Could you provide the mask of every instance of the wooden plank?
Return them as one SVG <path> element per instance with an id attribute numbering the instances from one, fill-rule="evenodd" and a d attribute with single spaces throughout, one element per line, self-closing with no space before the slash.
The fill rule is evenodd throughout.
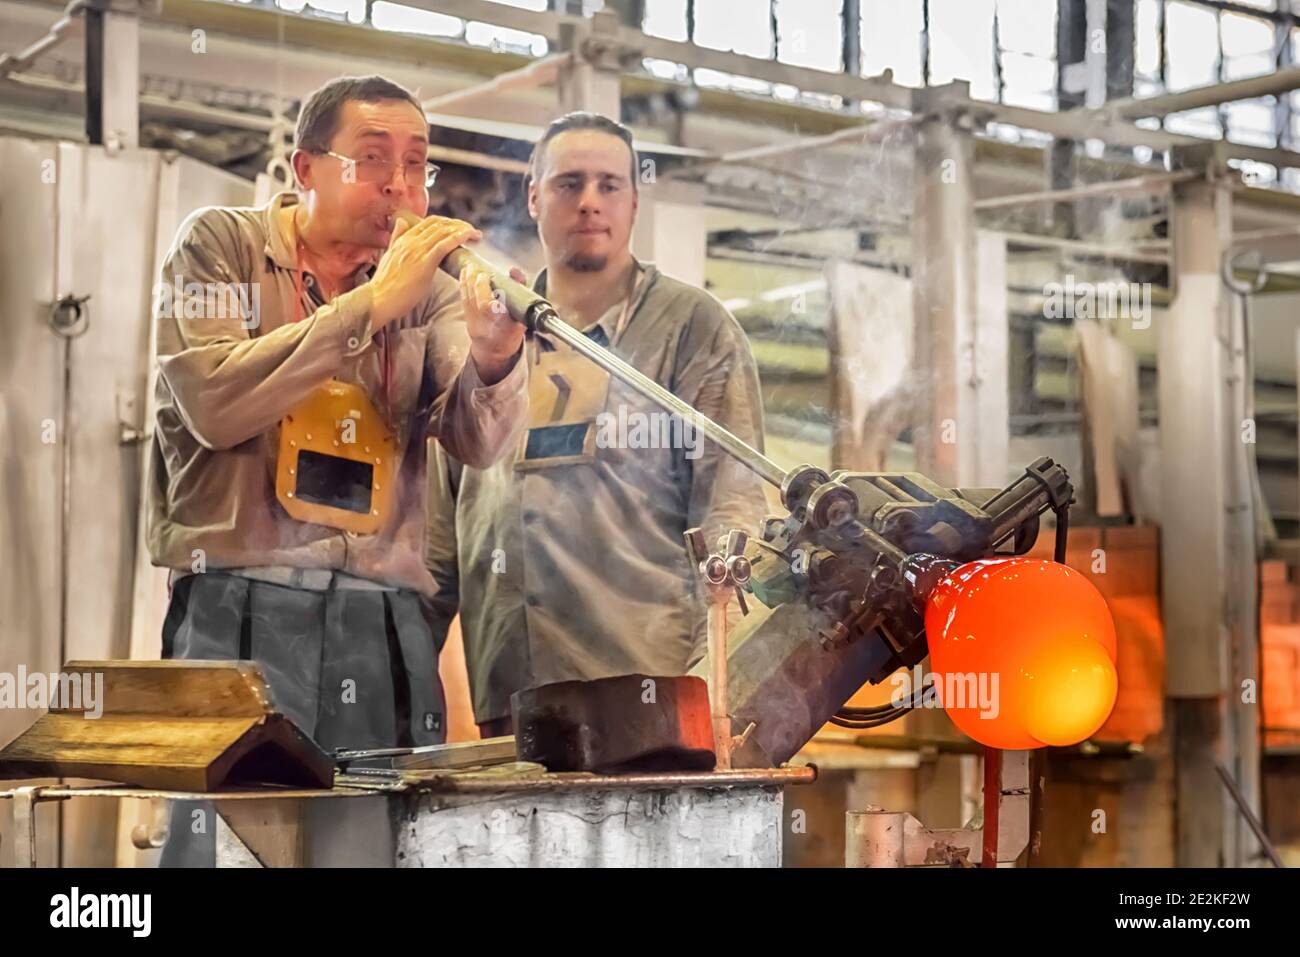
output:
<path id="1" fill-rule="evenodd" d="M 200 791 L 213 790 L 228 782 L 330 787 L 334 762 L 287 718 L 274 712 L 260 670 L 251 662 L 174 662 L 73 661 L 64 670 L 95 677 L 97 703 L 66 707 L 64 700 L 0 752 L 0 777 L 82 777 L 148 787 Z"/>
<path id="2" fill-rule="evenodd" d="M 104 714 L 124 715 L 131 714 L 200 718 L 259 717 L 274 711 L 271 694 L 256 665 L 245 662 L 180 661 L 70 661 L 61 669 L 63 673 L 103 675 L 104 700 L 101 704 Z M 61 707 L 50 709 L 55 712 L 82 711 Z"/>

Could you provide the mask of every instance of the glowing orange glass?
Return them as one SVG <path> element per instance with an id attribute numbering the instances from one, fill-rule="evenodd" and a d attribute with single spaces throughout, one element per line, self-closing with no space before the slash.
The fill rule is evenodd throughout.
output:
<path id="1" fill-rule="evenodd" d="M 1063 565 L 1034 558 L 977 560 L 960 566 L 943 579 L 930 595 L 925 612 L 932 673 L 941 702 L 956 725 L 971 738 L 990 747 L 1019 750 L 1076 744 L 1095 733 L 1110 714 L 1117 695 L 1116 640 L 1113 620 L 1103 597 L 1084 575 Z"/>

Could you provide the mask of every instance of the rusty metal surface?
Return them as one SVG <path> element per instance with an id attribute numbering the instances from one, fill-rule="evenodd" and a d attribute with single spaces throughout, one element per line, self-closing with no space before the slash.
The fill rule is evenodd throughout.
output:
<path id="1" fill-rule="evenodd" d="M 695 772 L 647 772 L 610 775 L 579 772 L 557 772 L 514 777 L 471 772 L 431 776 L 423 780 L 417 779 L 414 773 L 406 775 L 408 787 L 423 791 L 453 793 L 467 793 L 625 789 L 660 790 L 686 788 L 774 787 L 813 783 L 817 777 L 817 769 L 813 765 L 772 769 L 736 769 L 725 771 Z"/>
<path id="2" fill-rule="evenodd" d="M 910 813 L 886 811 L 875 807 L 846 813 L 846 867 L 916 867 L 931 866 L 976 867 L 987 857 L 986 866 L 1015 863 L 1029 842 L 1030 823 L 1029 751 L 1001 751 L 995 772 L 986 783 L 984 821 L 980 828 L 929 828 Z M 989 834 L 984 831 L 995 813 L 995 830 Z M 991 813 L 990 804 L 996 800 L 996 810 Z"/>
<path id="3" fill-rule="evenodd" d="M 40 788 L 38 801 L 87 797 L 142 799 L 161 799 L 186 801 L 275 800 L 309 798 L 343 798 L 368 796 L 368 791 L 350 787 L 337 787 L 333 789 L 307 789 L 216 791 L 174 791 L 157 789 L 114 786 L 93 787 L 50 786 Z M 14 797 L 20 788 L 0 792 L 0 800 Z"/>
<path id="4" fill-rule="evenodd" d="M 551 772 L 664 772 L 709 770 L 714 767 L 713 734 L 706 682 L 699 677 L 630 675 L 591 680 L 558 682 L 520 691 L 511 696 L 518 760 L 544 765 Z"/>
<path id="5" fill-rule="evenodd" d="M 286 800 L 329 798 L 367 798 L 388 791 L 422 790 L 460 793 L 513 792 L 547 790 L 712 788 L 777 786 L 811 784 L 817 779 L 817 768 L 810 765 L 769 769 L 735 770 L 723 772 L 654 772 L 607 775 L 579 772 L 555 773 L 522 770 L 507 774 L 484 771 L 404 771 L 391 783 L 349 780 L 340 775 L 335 788 L 324 790 L 252 790 L 213 792 L 193 792 L 107 786 L 96 787 L 40 786 L 35 801 L 88 797 L 110 798 L 227 801 Z M 22 788 L 0 791 L 0 800 L 15 797 Z"/>

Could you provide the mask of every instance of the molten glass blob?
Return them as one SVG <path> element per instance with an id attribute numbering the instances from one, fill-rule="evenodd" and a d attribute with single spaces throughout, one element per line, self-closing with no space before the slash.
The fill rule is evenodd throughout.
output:
<path id="1" fill-rule="evenodd" d="M 1076 744 L 1094 734 L 1109 716 L 1117 697 L 1116 638 L 1112 617 L 1103 597 L 1084 575 L 1064 565 L 1034 558 L 980 560 L 964 564 L 946 576 L 932 591 L 924 613 L 935 691 L 952 720 L 964 733 L 985 746 L 1015 750 Z"/>

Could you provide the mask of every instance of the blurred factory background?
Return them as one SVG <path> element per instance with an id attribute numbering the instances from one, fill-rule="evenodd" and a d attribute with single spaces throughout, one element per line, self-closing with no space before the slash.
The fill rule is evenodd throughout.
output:
<path id="1" fill-rule="evenodd" d="M 438 178 L 432 210 L 479 224 L 500 261 L 536 271 L 541 254 L 523 203 L 522 176 L 532 142 L 555 115 L 581 107 L 619 117 L 633 128 L 644 164 L 635 254 L 722 299 L 748 332 L 761 371 L 770 456 L 784 466 L 920 470 L 945 486 L 1002 486 L 1040 454 L 1065 464 L 1078 491 L 1068 557 L 1109 600 L 1119 633 L 1119 705 L 1094 740 L 1037 756 L 1047 786 L 1034 862 L 1078 866 L 1258 865 L 1264 858 L 1241 809 L 1252 808 L 1283 855 L 1300 862 L 1300 464 L 1296 387 L 1300 320 L 1300 6 L 1293 0 L 524 0 L 73 0 L 0 0 L 0 664 L 156 656 L 166 582 L 139 545 L 140 461 L 151 418 L 149 296 L 157 266 L 181 219 L 199 205 L 261 202 L 280 186 L 297 107 L 308 92 L 335 75 L 382 73 L 416 90 L 428 112 Z M 965 825 L 978 808 L 979 752 L 938 712 L 921 712 L 876 733 L 827 728 L 799 758 L 819 765 L 819 783 L 787 793 L 786 864 L 842 864 L 845 810 L 873 805 L 910 811 L 936 828 Z M 44 837 L 65 864 L 145 863 L 131 839 L 148 806 L 86 807 L 66 801 Z M 0 741 L 22 731 L 22 714 L 0 712 Z M 854 704 L 887 700 L 884 687 L 864 690 Z M 1053 530 L 1045 527 L 1036 553 L 1051 555 Z M 1227 770 L 1242 797 L 1236 801 L 1215 767 Z M 474 734 L 466 715 L 452 735 Z"/>

